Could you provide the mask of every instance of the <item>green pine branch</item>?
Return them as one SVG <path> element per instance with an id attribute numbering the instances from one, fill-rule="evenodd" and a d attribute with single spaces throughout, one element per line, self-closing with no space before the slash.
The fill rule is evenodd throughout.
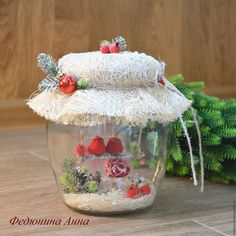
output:
<path id="1" fill-rule="evenodd" d="M 202 137 L 205 174 L 206 179 L 216 182 L 225 184 L 236 183 L 236 120 L 236 99 L 228 99 L 224 100 L 208 95 L 198 90 L 203 88 L 204 84 L 200 82 L 183 83 L 184 77 L 180 74 L 177 75 L 169 78 L 169 79 L 185 96 L 193 101 L 193 107 L 197 112 L 197 117 Z M 191 176 L 191 166 L 188 146 L 179 120 L 172 123 L 171 127 L 172 131 L 172 142 L 170 156 L 167 166 L 167 172 L 170 174 L 180 176 Z M 193 119 L 191 112 L 187 111 L 183 115 L 186 124 L 191 138 L 195 163 L 198 173 L 198 177 L 200 174 L 199 160 L 198 153 L 198 139 L 195 126 L 192 121 Z"/>

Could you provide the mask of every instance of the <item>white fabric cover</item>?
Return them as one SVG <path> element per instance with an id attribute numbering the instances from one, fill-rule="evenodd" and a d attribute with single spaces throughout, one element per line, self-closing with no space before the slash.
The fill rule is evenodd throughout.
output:
<path id="1" fill-rule="evenodd" d="M 165 79 L 166 87 L 159 86 L 156 81 L 158 77 L 164 75 L 164 63 L 159 62 L 152 57 L 141 53 L 133 52 L 126 52 L 115 54 L 103 54 L 99 52 L 91 52 L 89 53 L 72 53 L 62 57 L 59 61 L 59 67 L 62 72 L 76 76 L 87 80 L 90 87 L 84 90 L 78 90 L 69 95 L 62 93 L 58 91 L 54 92 L 44 91 L 35 96 L 28 101 L 28 105 L 38 114 L 50 120 L 60 123 L 66 123 L 80 125 L 94 125 L 103 123 L 111 120 L 117 124 L 130 125 L 145 125 L 149 119 L 158 121 L 162 123 L 168 123 L 175 120 L 181 114 L 190 107 L 191 102 L 185 97 L 171 84 Z"/>

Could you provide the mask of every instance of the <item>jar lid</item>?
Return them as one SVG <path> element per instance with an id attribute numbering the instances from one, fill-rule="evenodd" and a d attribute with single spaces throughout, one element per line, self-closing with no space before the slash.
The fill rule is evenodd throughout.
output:
<path id="1" fill-rule="evenodd" d="M 111 121 L 116 124 L 131 125 L 145 125 L 148 120 L 153 120 L 163 123 L 168 123 L 175 120 L 181 114 L 190 107 L 191 102 L 183 95 L 169 82 L 164 78 L 165 63 L 143 53 L 123 51 L 125 52 L 104 54 L 99 51 L 95 52 L 77 53 L 71 53 L 62 57 L 58 62 L 58 66 L 54 67 L 54 78 L 49 76 L 41 82 L 40 92 L 28 100 L 27 104 L 38 114 L 49 120 L 59 123 L 82 125 L 86 126 L 100 124 Z M 44 63 L 50 64 L 49 55 L 41 54 L 40 59 L 44 58 Z M 42 67 L 42 62 L 39 58 L 39 65 L 44 71 L 48 70 L 47 66 Z M 76 88 L 72 87 L 75 85 L 71 81 L 72 77 L 76 82 Z M 85 86 L 80 87 L 79 83 Z M 70 82 L 69 90 L 67 88 Z M 61 83 L 65 80 L 65 84 Z"/>

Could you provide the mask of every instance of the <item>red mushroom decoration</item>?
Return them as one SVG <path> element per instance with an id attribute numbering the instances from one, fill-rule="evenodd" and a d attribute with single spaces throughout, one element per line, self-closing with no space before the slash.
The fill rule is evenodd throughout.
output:
<path id="1" fill-rule="evenodd" d="M 116 137 L 111 137 L 108 142 L 106 147 L 106 151 L 111 154 L 118 154 L 123 152 L 123 145 L 120 139 Z"/>
<path id="2" fill-rule="evenodd" d="M 85 145 L 79 144 L 75 147 L 75 151 L 78 156 L 84 156 L 86 152 L 86 147 L 84 146 Z"/>
<path id="3" fill-rule="evenodd" d="M 95 136 L 92 140 L 87 149 L 87 150 L 89 154 L 98 155 L 102 155 L 104 154 L 106 150 L 105 149 L 105 145 L 104 140 L 103 138 L 99 136 Z"/>

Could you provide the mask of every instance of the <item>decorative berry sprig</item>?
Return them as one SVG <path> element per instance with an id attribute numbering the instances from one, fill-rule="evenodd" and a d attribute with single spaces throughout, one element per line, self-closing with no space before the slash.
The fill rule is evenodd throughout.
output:
<path id="1" fill-rule="evenodd" d="M 113 40 L 112 38 L 112 43 L 118 43 L 120 47 L 121 52 L 122 51 L 125 51 L 127 47 L 126 41 L 124 37 L 120 36 L 115 37 Z"/>
<path id="2" fill-rule="evenodd" d="M 165 86 L 165 82 L 162 76 L 158 79 L 158 83 L 162 86 Z"/>
<path id="3" fill-rule="evenodd" d="M 140 191 L 137 185 L 133 184 L 132 184 L 130 188 L 126 191 L 126 196 L 129 198 L 133 198 L 133 199 L 138 197 L 138 196 L 140 193 Z"/>
<path id="4" fill-rule="evenodd" d="M 134 198 L 132 199 L 139 197 L 137 196 L 142 196 L 149 195 L 151 193 L 151 189 L 149 185 L 147 184 L 143 185 L 140 187 L 136 186 L 138 185 L 132 184 L 128 190 L 126 192 L 126 196 L 129 198 Z"/>
<path id="5" fill-rule="evenodd" d="M 38 63 L 38 67 L 42 69 L 46 75 L 46 78 L 45 78 L 39 83 L 38 88 L 41 91 L 46 90 L 55 91 L 58 87 L 58 78 L 59 70 L 57 65 L 55 61 L 51 56 L 44 53 L 42 53 L 38 55 L 37 59 Z"/>
<path id="6" fill-rule="evenodd" d="M 140 193 L 143 195 L 147 195 L 151 193 L 151 189 L 149 185 L 147 184 L 146 184 L 141 187 L 140 188 Z"/>
<path id="7" fill-rule="evenodd" d="M 124 37 L 120 36 L 118 36 L 113 39 L 112 38 L 112 42 L 106 40 L 102 40 L 100 43 L 100 52 L 105 54 L 110 53 L 119 53 L 121 51 L 125 51 L 127 47 L 126 41 L 125 41 Z"/>
<path id="8" fill-rule="evenodd" d="M 44 53 L 40 53 L 37 58 L 38 62 L 38 66 L 43 70 L 46 75 L 46 78 L 45 78 L 39 83 L 38 88 L 41 91 L 47 90 L 50 91 L 54 91 L 58 89 L 62 92 L 67 94 L 71 94 L 72 93 L 78 89 L 85 89 L 89 86 L 88 85 L 86 80 L 80 78 L 76 78 L 76 77 L 72 75 L 64 74 L 60 71 L 56 62 L 51 56 Z"/>

